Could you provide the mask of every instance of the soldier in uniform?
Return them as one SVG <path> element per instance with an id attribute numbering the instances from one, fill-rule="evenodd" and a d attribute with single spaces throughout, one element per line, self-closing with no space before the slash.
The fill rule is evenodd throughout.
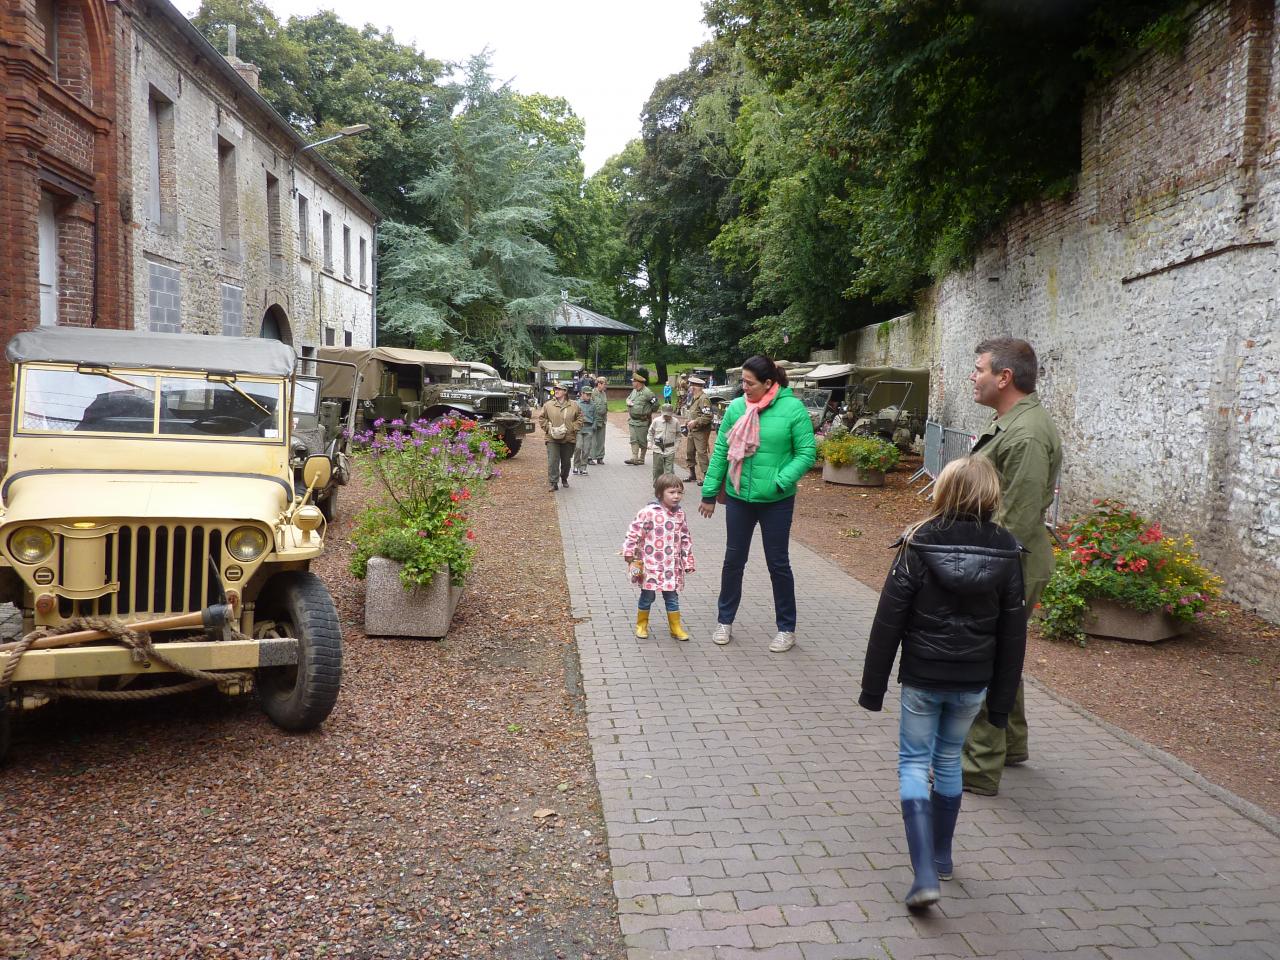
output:
<path id="1" fill-rule="evenodd" d="M 648 370 L 639 366 L 633 373 L 632 380 L 633 388 L 627 399 L 629 433 L 632 452 L 631 458 L 623 462 L 632 465 L 644 464 L 647 455 L 648 432 L 652 417 L 659 404 L 658 398 L 648 386 Z"/>
<path id="2" fill-rule="evenodd" d="M 687 427 L 688 464 L 690 472 L 690 482 L 701 482 L 700 478 L 705 477 L 709 462 L 710 445 L 709 441 L 713 418 L 713 412 L 710 400 L 704 393 L 704 381 L 698 377 L 691 377 L 689 383 L 691 392 L 684 412 L 687 419 Z"/>
<path id="3" fill-rule="evenodd" d="M 1051 505 L 1062 456 L 1058 432 L 1035 392 L 1038 361 L 1032 346 L 1024 340 L 1004 337 L 981 341 L 977 346 L 974 372 L 970 375 L 976 403 L 995 409 L 995 416 L 976 441 L 972 452 L 987 457 L 1000 472 L 1002 504 L 997 521 L 1012 533 L 1027 551 L 1022 557 L 1025 602 L 1029 615 L 1034 609 L 1054 569 L 1052 543 L 1043 519 L 1046 509 Z M 1029 756 L 1023 689 L 1020 683 L 1006 730 L 991 725 L 984 706 L 970 729 L 962 757 L 964 790 L 986 796 L 997 795 L 1004 767 L 1024 763 Z"/>
<path id="4" fill-rule="evenodd" d="M 598 377 L 595 383 L 595 388 L 591 402 L 595 410 L 596 418 L 596 427 L 592 437 L 592 445 L 590 451 L 589 462 L 597 464 L 604 464 L 604 458 L 608 407 L 607 380 L 603 377 Z"/>
<path id="5" fill-rule="evenodd" d="M 675 408 L 671 403 L 663 403 L 660 408 L 660 416 L 653 420 L 648 432 L 648 442 L 653 447 L 652 466 L 654 483 L 663 474 L 674 473 L 674 460 L 677 446 L 681 440 L 679 422 L 674 418 Z"/>

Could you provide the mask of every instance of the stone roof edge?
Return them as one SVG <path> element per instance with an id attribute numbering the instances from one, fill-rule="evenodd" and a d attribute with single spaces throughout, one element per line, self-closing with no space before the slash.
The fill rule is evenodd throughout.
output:
<path id="1" fill-rule="evenodd" d="M 236 92 L 247 97 L 254 105 L 264 112 L 278 130 L 299 149 L 307 145 L 307 141 L 262 95 L 249 84 L 195 26 L 168 0 L 145 0 L 149 5 L 173 23 L 180 33 L 209 59 L 214 67 L 232 86 Z M 319 154 L 312 152 L 307 157 L 307 163 L 317 165 L 368 211 L 372 213 L 374 222 L 386 219 L 384 213 L 348 178 Z M 295 152 L 295 164 L 298 156 Z"/>

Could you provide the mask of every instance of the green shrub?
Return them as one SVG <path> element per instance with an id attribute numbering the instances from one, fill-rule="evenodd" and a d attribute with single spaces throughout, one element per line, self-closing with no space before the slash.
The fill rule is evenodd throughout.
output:
<path id="1" fill-rule="evenodd" d="M 888 472 L 898 464 L 901 453 L 895 445 L 878 437 L 858 435 L 833 431 L 818 442 L 818 455 L 824 462 L 836 467 L 851 465 L 865 471 Z"/>

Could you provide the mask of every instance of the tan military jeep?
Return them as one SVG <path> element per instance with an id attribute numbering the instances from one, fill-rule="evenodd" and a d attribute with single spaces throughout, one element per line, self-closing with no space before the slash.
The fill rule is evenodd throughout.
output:
<path id="1" fill-rule="evenodd" d="M 34 708 L 60 697 L 150 696 L 214 683 L 230 694 L 256 689 L 268 716 L 285 730 L 310 730 L 328 717 L 337 697 L 342 671 L 342 637 L 330 594 L 308 566 L 323 550 L 324 518 L 309 499 L 330 482 L 331 463 L 324 455 L 307 459 L 304 492 L 297 495 L 290 461 L 296 360 L 292 347 L 270 340 L 69 328 L 44 328 L 16 335 L 6 350 L 13 367 L 13 404 L 7 468 L 0 486 L 0 600 L 20 609 L 25 644 L 35 628 L 48 628 L 24 649 L 13 642 L 0 643 L 0 753 L 7 745 L 8 710 Z"/>

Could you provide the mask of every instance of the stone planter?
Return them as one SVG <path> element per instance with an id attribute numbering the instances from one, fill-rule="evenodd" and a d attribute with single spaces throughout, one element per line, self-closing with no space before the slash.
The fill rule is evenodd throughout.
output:
<path id="1" fill-rule="evenodd" d="M 880 471 L 864 470 L 853 464 L 837 466 L 824 462 L 822 470 L 822 477 L 825 482 L 847 485 L 862 486 L 883 486 L 885 482 L 885 474 Z"/>
<path id="2" fill-rule="evenodd" d="M 1163 611 L 1140 612 L 1114 601 L 1103 599 L 1090 599 L 1085 613 L 1082 629 L 1087 634 L 1136 642 L 1152 643 L 1185 633 L 1190 629 L 1191 624 L 1176 619 Z"/>
<path id="3" fill-rule="evenodd" d="M 453 586 L 447 569 L 436 575 L 428 586 L 406 590 L 400 580 L 402 564 L 382 558 L 371 558 L 368 563 L 366 584 L 365 633 L 370 636 L 395 636 L 425 638 L 445 638 L 463 590 L 462 586 Z"/>

